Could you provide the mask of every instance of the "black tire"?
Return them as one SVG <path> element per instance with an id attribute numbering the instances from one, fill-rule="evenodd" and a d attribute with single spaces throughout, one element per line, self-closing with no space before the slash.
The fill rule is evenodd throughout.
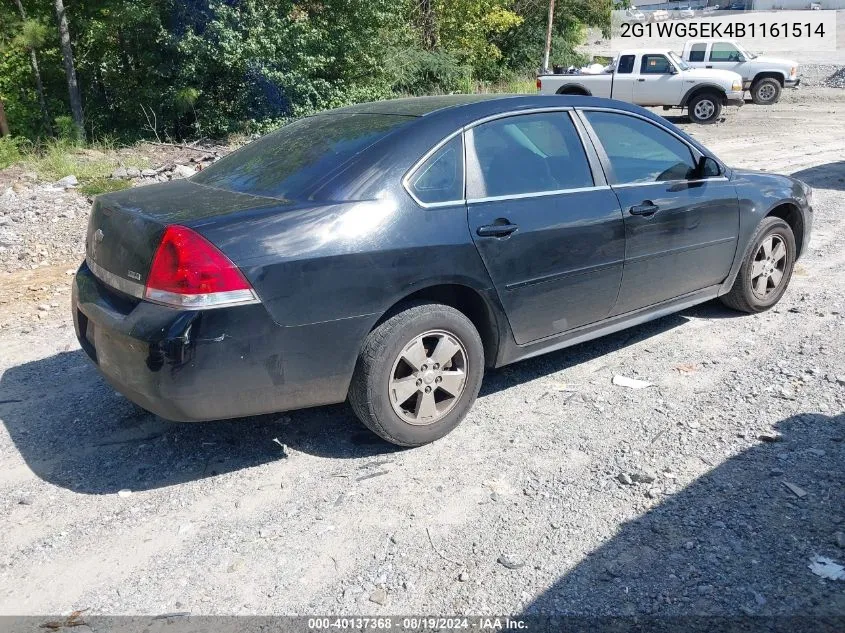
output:
<path id="1" fill-rule="evenodd" d="M 792 229 L 784 220 L 776 217 L 766 217 L 760 224 L 746 251 L 742 265 L 730 291 L 721 297 L 721 301 L 727 306 L 736 310 L 748 313 L 758 313 L 769 309 L 781 299 L 790 281 L 794 267 L 797 253 L 795 239 Z M 779 283 L 764 298 L 754 291 L 752 273 L 762 244 L 772 236 L 776 236 L 785 245 L 786 251 L 782 274 Z"/>
<path id="2" fill-rule="evenodd" d="M 472 322 L 461 312 L 449 306 L 433 303 L 416 302 L 408 304 L 381 323 L 366 337 L 358 359 L 349 392 L 349 401 L 354 412 L 364 425 L 388 442 L 405 447 L 420 446 L 444 437 L 462 421 L 475 401 L 481 384 L 484 371 L 484 351 L 481 339 Z M 391 400 L 390 387 L 395 365 L 401 352 L 418 337 L 432 331 L 444 333 L 458 340 L 465 352 L 465 378 L 463 390 L 442 418 L 426 424 L 411 424 L 397 413 Z"/>
<path id="3" fill-rule="evenodd" d="M 715 92 L 706 91 L 697 94 L 692 97 L 687 104 L 688 110 L 688 115 L 692 122 L 700 124 L 710 124 L 719 120 L 722 109 L 722 96 Z M 702 109 L 709 109 L 709 113 L 706 117 L 697 113 L 697 107 L 702 103 Z M 704 108 L 703 104 L 710 102 L 710 108 Z"/>
<path id="4" fill-rule="evenodd" d="M 763 78 L 755 82 L 751 88 L 751 96 L 753 104 L 762 105 L 771 105 L 779 101 L 782 91 L 782 87 L 779 81 L 773 78 Z"/>

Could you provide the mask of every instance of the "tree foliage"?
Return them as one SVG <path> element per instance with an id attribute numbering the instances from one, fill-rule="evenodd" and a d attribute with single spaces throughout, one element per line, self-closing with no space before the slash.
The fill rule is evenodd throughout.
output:
<path id="1" fill-rule="evenodd" d="M 472 90 L 477 83 L 501 81 L 535 72 L 542 60 L 548 0 L 66 0 L 65 5 L 88 137 L 115 136 L 131 140 L 142 136 L 181 139 L 259 132 L 306 113 L 350 103 L 399 95 Z M 58 128 L 65 128 L 70 109 L 55 11 L 45 0 L 22 0 L 27 18 L 22 20 L 16 8 L 17 0 L 0 0 L 0 92 L 13 134 L 34 139 L 46 134 L 29 55 L 37 50 L 48 111 L 61 119 Z M 556 64 L 578 60 L 574 47 L 583 40 L 585 26 L 608 26 L 611 0 L 557 0 L 552 57 Z"/>

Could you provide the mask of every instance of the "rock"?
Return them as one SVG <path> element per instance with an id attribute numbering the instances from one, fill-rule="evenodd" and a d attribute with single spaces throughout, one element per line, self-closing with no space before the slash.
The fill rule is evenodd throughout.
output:
<path id="1" fill-rule="evenodd" d="M 503 566 L 508 569 L 513 570 L 519 569 L 525 566 L 525 562 L 519 561 L 515 561 L 507 556 L 506 555 L 502 555 L 497 558 L 497 562 Z"/>
<path id="2" fill-rule="evenodd" d="M 152 169 L 145 169 L 141 171 L 141 175 L 146 178 L 148 178 L 155 177 L 157 174 L 156 170 Z"/>
<path id="3" fill-rule="evenodd" d="M 833 534 L 833 543 L 838 547 L 845 550 L 845 532 L 838 531 Z"/>
<path id="4" fill-rule="evenodd" d="M 459 582 L 465 582 L 469 579 L 469 575 L 465 572 L 461 572 L 458 577 Z"/>
<path id="5" fill-rule="evenodd" d="M 141 171 L 137 168 L 127 168 L 127 170 L 126 170 L 128 178 L 132 179 L 133 178 L 137 178 L 141 176 Z"/>
<path id="6" fill-rule="evenodd" d="M 173 170 L 173 178 L 178 179 L 189 178 L 194 175 L 196 171 L 190 167 L 182 165 L 177 165 Z"/>
<path id="7" fill-rule="evenodd" d="M 647 471 L 638 471 L 631 474 L 631 480 L 635 483 L 648 484 L 653 483 L 656 479 L 655 475 Z"/>
<path id="8" fill-rule="evenodd" d="M 782 437 L 780 434 L 771 432 L 773 433 L 764 433 L 757 436 L 757 439 L 763 442 L 772 443 L 782 441 Z"/>
<path id="9" fill-rule="evenodd" d="M 787 387 L 783 387 L 778 391 L 778 395 L 782 398 L 789 400 L 793 400 L 796 399 L 795 393 Z"/>
<path id="10" fill-rule="evenodd" d="M 698 421 L 694 420 L 689 420 L 686 424 L 688 428 L 693 429 L 697 429 L 701 427 L 701 425 Z"/>
<path id="11" fill-rule="evenodd" d="M 128 179 L 128 172 L 126 168 L 121 167 L 114 170 L 111 175 L 111 179 Z"/>
<path id="12" fill-rule="evenodd" d="M 651 488 L 646 491 L 646 497 L 650 499 L 657 499 L 662 491 L 658 488 Z"/>
<path id="13" fill-rule="evenodd" d="M 18 504 L 28 506 L 33 504 L 33 498 L 30 496 L 23 496 L 18 499 Z M 837 534 L 841 534 L 843 533 L 839 533 Z"/>
<path id="14" fill-rule="evenodd" d="M 381 588 L 376 588 L 369 596 L 369 601 L 375 603 L 379 605 L 384 605 L 387 600 L 387 595 L 385 590 Z"/>
<path id="15" fill-rule="evenodd" d="M 617 478 L 622 484 L 627 485 L 633 485 L 633 481 L 631 477 L 631 476 L 626 473 L 620 473 Z"/>
<path id="16" fill-rule="evenodd" d="M 57 187 L 68 188 L 73 188 L 79 185 L 78 180 L 75 175 L 69 175 L 59 180 L 56 184 Z"/>
<path id="17" fill-rule="evenodd" d="M 37 309 L 41 312 L 47 312 L 51 309 L 49 305 L 45 304 L 40 304 Z"/>
<path id="18" fill-rule="evenodd" d="M 132 493 L 132 491 L 128 489 L 122 489 L 117 492 L 119 497 L 124 498 L 129 497 Z"/>
<path id="19" fill-rule="evenodd" d="M 836 383 L 841 386 L 845 386 L 845 375 L 836 375 L 835 378 Z"/>

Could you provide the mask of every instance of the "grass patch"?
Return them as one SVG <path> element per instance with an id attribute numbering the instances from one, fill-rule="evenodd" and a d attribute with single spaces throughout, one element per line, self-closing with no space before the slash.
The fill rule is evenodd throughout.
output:
<path id="1" fill-rule="evenodd" d="M 118 156 L 110 145 L 94 145 L 83 147 L 63 141 L 54 141 L 33 151 L 25 160 L 27 166 L 34 170 L 44 180 L 55 181 L 74 174 L 82 185 L 108 179 L 113 171 L 119 167 L 135 167 L 141 170 L 149 165 L 146 159 Z"/>
<path id="2" fill-rule="evenodd" d="M 11 137 L 0 137 L 0 169 L 3 169 L 21 161 L 23 157 L 21 150 L 21 140 Z"/>
<path id="3" fill-rule="evenodd" d="M 95 178 L 82 183 L 77 190 L 87 196 L 94 196 L 106 193 L 123 190 L 131 187 L 131 182 L 127 180 L 122 180 L 107 178 Z"/>

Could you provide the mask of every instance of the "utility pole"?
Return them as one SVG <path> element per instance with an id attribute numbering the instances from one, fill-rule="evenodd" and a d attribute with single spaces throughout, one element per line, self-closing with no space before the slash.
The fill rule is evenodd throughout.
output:
<path id="1" fill-rule="evenodd" d="M 555 0 L 549 0 L 548 23 L 547 28 L 543 66 L 543 72 L 548 72 L 549 70 L 550 55 L 552 32 L 554 8 Z"/>

